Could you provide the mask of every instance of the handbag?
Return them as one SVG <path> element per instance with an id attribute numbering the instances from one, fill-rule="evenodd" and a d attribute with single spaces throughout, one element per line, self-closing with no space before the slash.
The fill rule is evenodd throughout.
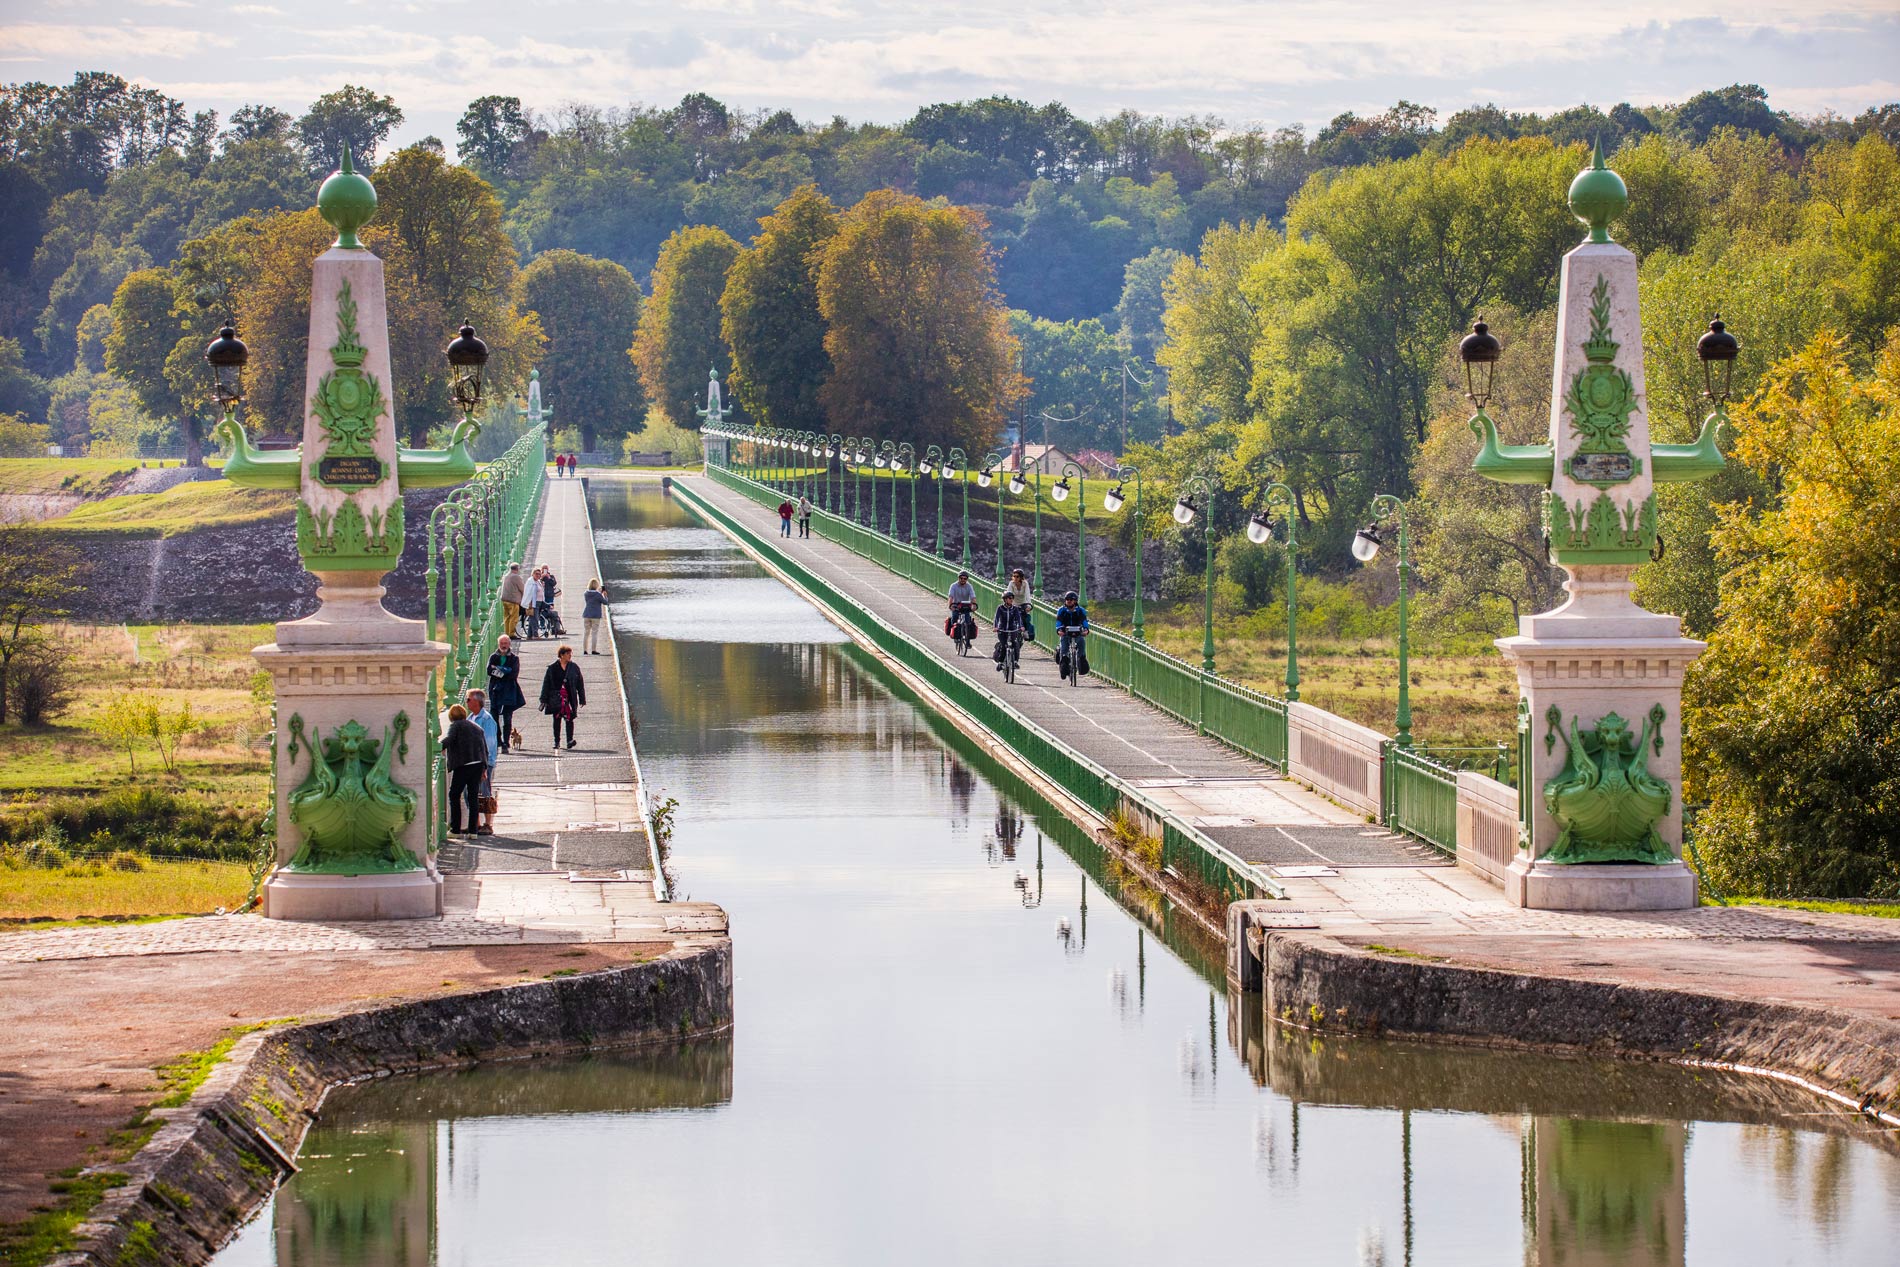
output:
<path id="1" fill-rule="evenodd" d="M 498 810 L 498 798 L 492 794 L 479 797 L 479 809 L 482 814 L 493 816 Z"/>

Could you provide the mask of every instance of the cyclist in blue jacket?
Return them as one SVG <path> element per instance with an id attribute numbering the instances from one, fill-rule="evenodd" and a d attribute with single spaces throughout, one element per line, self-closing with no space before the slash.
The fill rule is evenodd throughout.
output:
<path id="1" fill-rule="evenodd" d="M 1064 596 L 1062 605 L 1057 608 L 1055 615 L 1056 628 L 1059 635 L 1058 660 L 1065 677 L 1079 670 L 1083 654 L 1083 644 L 1090 627 L 1087 609 L 1081 605 L 1076 591 L 1069 591 Z"/>

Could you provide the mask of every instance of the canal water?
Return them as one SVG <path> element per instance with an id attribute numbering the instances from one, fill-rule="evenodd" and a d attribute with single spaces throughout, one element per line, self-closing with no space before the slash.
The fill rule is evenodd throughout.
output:
<path id="1" fill-rule="evenodd" d="M 384 1081 L 336 1093 L 303 1147 L 301 1172 L 217 1260 L 219 1267 L 689 1263 L 760 1265 L 1205 1263 L 1654 1265 L 1893 1264 L 1900 1217 L 1900 1150 L 1850 1119 L 1765 1083 L 1651 1066 L 1532 1058 L 1334 1039 L 1266 1026 L 1256 999 L 1228 999 L 1216 946 L 1096 852 L 1082 834 L 891 679 L 803 601 L 649 485 L 601 483 L 590 496 L 648 781 L 679 800 L 678 889 L 727 907 L 735 940 L 737 1022 L 732 1035 L 661 1050 Z"/>

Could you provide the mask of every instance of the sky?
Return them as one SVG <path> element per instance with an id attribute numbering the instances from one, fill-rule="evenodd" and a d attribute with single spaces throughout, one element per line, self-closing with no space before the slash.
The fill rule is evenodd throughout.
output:
<path id="1" fill-rule="evenodd" d="M 1035 102 L 1059 100 L 1086 118 L 1119 112 L 1214 115 L 1231 124 L 1319 126 L 1343 111 L 1376 112 L 1403 97 L 1449 113 L 1476 102 L 1538 112 L 1577 104 L 1664 103 L 1735 82 L 1761 83 L 1778 109 L 1849 114 L 1900 98 L 1900 0 L 1594 0 L 1590 3 L 1357 0 L 740 0 L 332 0 L 325 3 L 182 0 L 0 0 L 0 82 L 68 80 L 77 70 L 104 69 L 221 113 L 254 101 L 301 113 L 310 100 L 349 81 L 393 95 L 407 117 L 396 144 L 433 134 L 450 143 L 465 103 L 484 94 L 514 95 L 540 111 L 566 103 L 671 105 L 687 92 L 706 91 L 738 109 L 787 108 L 803 119 L 901 122 L 923 104 L 1002 93 Z"/>

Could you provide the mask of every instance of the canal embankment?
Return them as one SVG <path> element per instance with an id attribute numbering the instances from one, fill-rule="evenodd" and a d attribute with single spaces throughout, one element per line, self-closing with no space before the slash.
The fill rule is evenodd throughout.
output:
<path id="1" fill-rule="evenodd" d="M 319 1021 L 271 1026 L 243 1034 L 182 1104 L 148 1109 L 143 1117 L 157 1129 L 134 1155 L 103 1170 L 113 1183 L 74 1231 L 74 1249 L 51 1260 L 60 1267 L 150 1263 L 189 1264 L 207 1261 L 295 1167 L 297 1150 L 332 1089 L 365 1079 L 517 1060 L 664 1044 L 726 1032 L 732 1024 L 732 969 L 730 940 L 719 938 L 667 948 L 652 959 L 591 972 L 557 970 L 544 980 L 369 1007 Z"/>

